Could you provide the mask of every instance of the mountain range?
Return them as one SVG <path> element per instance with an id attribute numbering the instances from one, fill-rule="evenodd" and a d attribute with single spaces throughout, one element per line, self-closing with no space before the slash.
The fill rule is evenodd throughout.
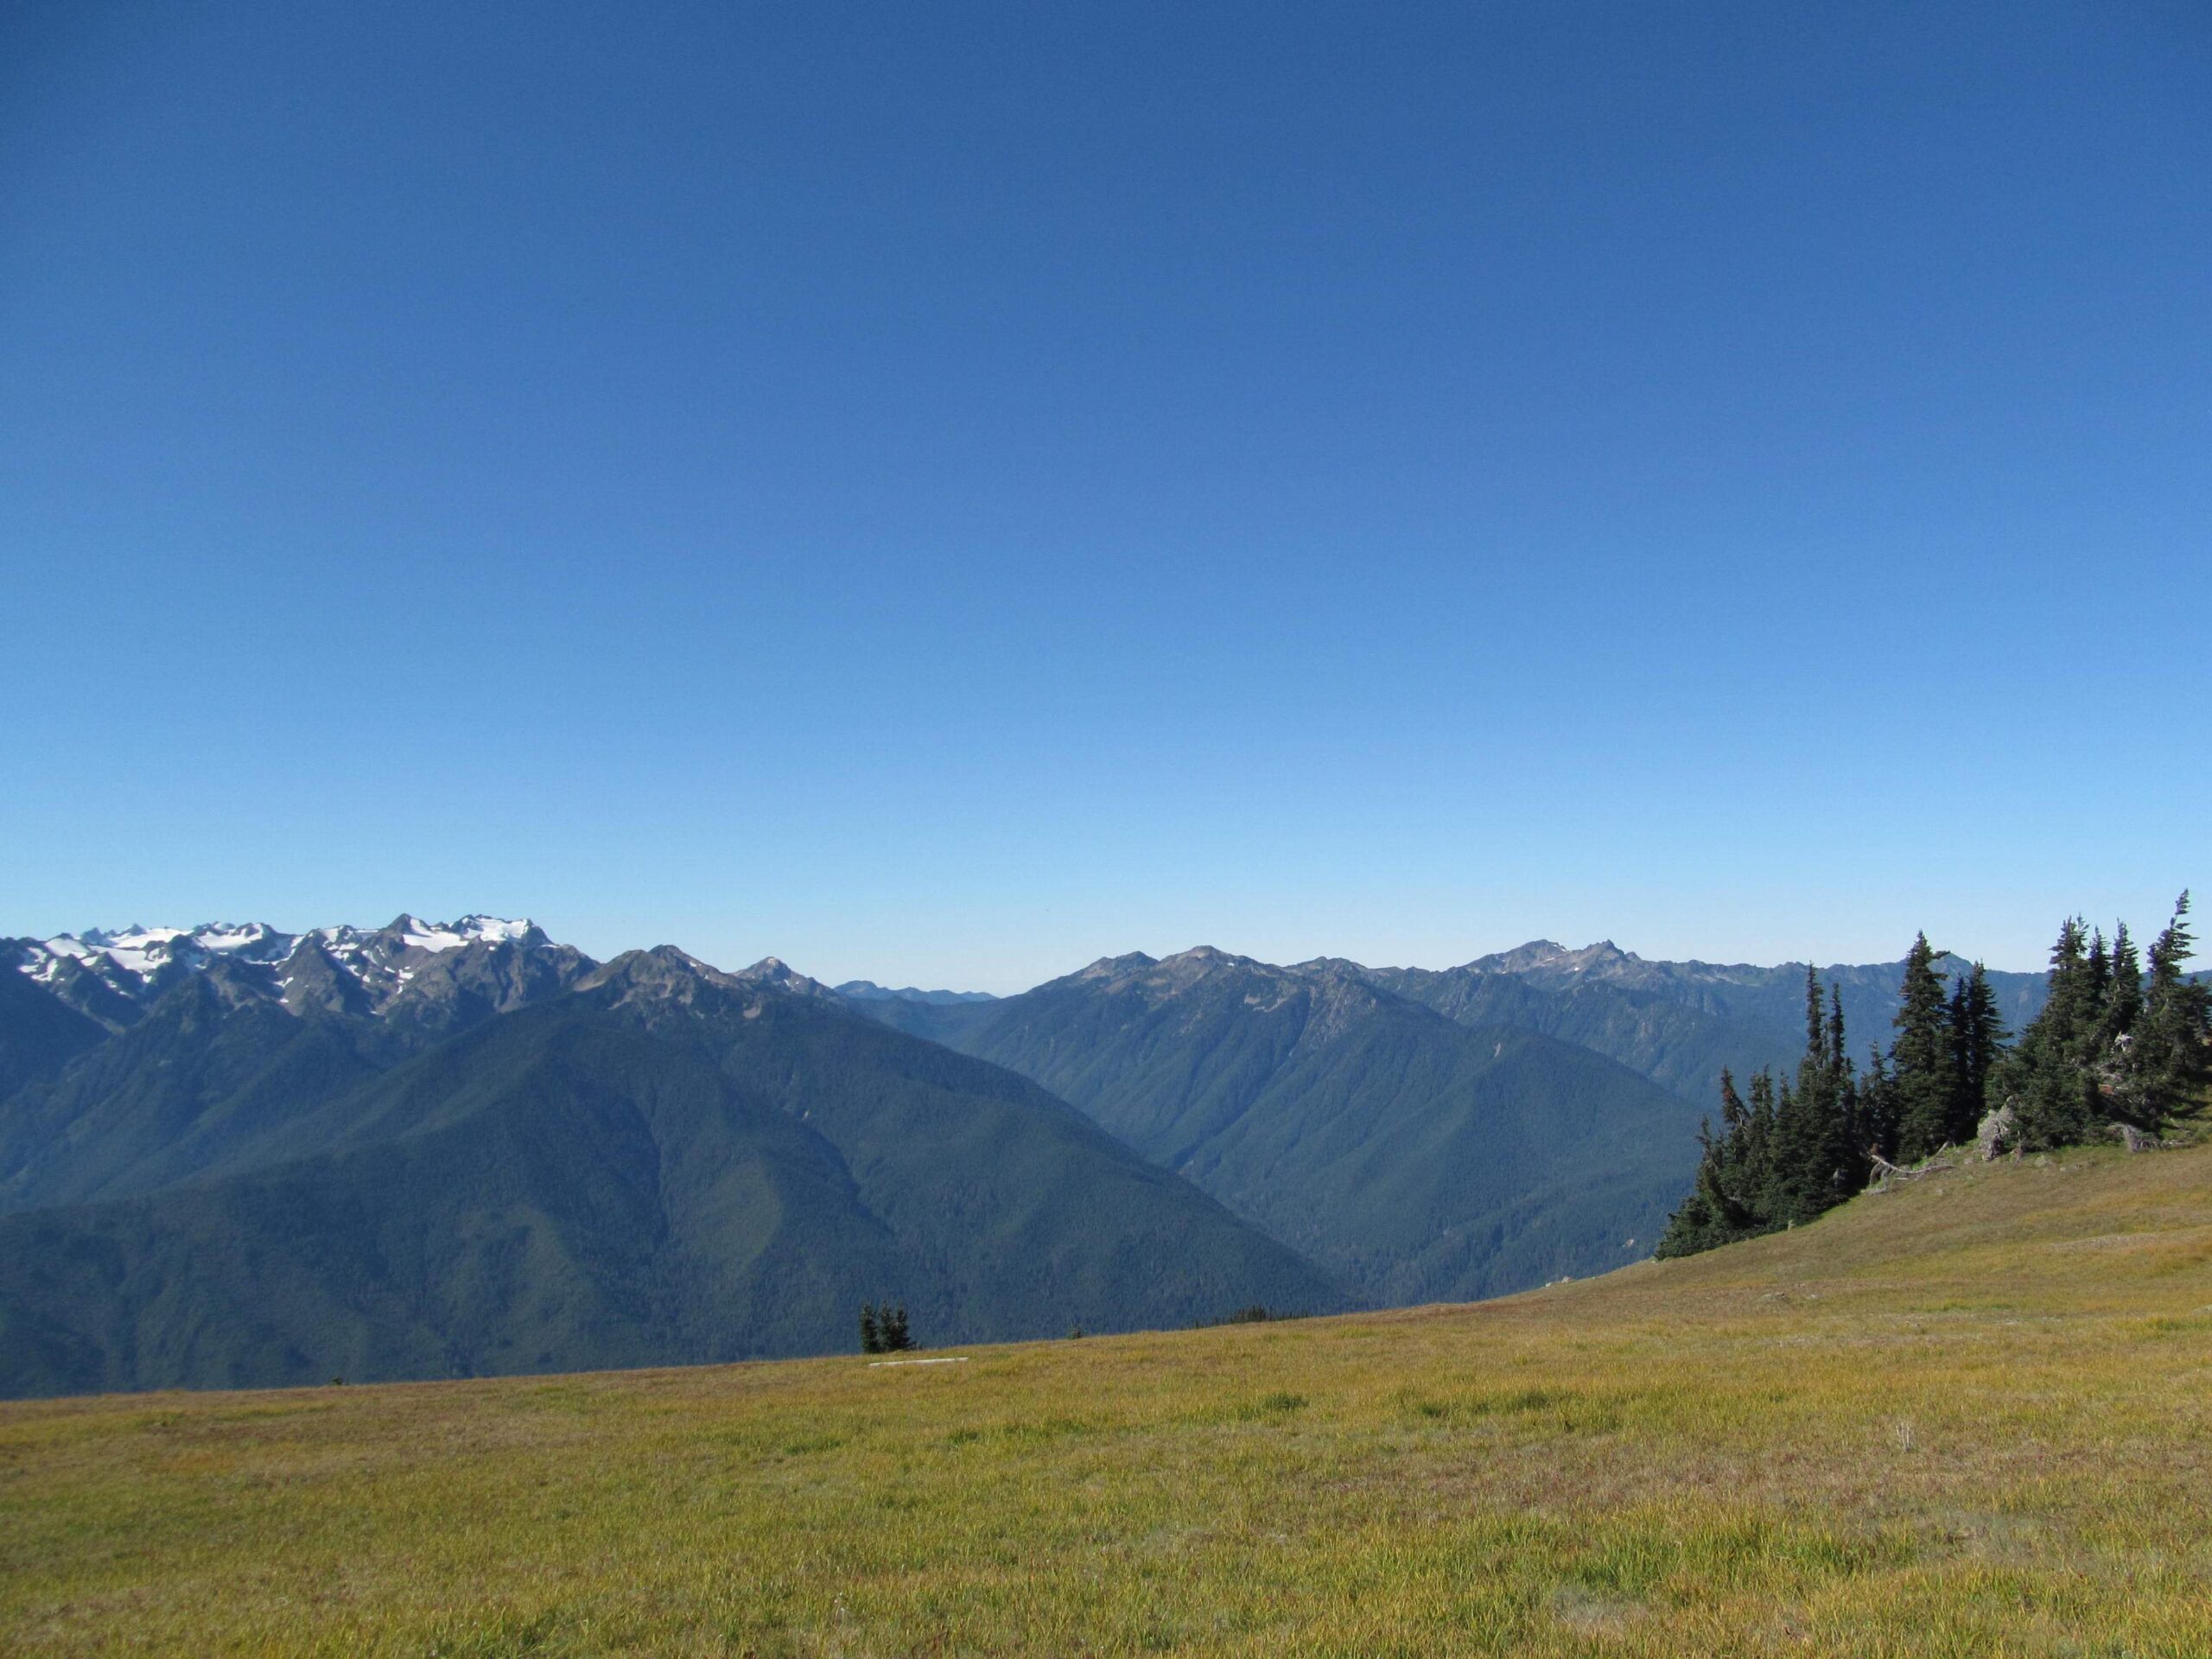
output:
<path id="1" fill-rule="evenodd" d="M 1801 1043 L 1803 969 L 1649 963 L 1605 944 L 1574 952 L 1542 942 L 1442 971 L 1369 968 L 1331 958 L 1281 967 L 1211 949 L 1110 958 L 1016 996 L 818 983 L 772 958 L 731 975 L 665 946 L 597 963 L 528 922 L 477 916 L 434 925 L 404 914 L 384 928 L 143 927 L 1 943 L 0 1070 L 0 1394 L 461 1375 L 773 1356 L 844 1347 L 862 1299 L 902 1298 L 925 1341 L 957 1341 L 1187 1323 L 1255 1304 L 1297 1311 L 1484 1295 L 1613 1267 L 1645 1253 L 1684 1187 L 1718 1069 L 1792 1060 Z M 1893 967 L 1828 969 L 1860 1034 L 1883 1029 Z M 2032 1011 L 2039 977 L 1995 976 L 2016 1022 Z"/>
<path id="2" fill-rule="evenodd" d="M 1031 1077 L 1084 1110 L 1130 1147 L 1188 1179 L 1335 1273 L 1363 1300 L 1384 1303 L 1465 1299 L 1620 1265 L 1649 1247 L 1694 1165 L 1697 1109 L 1614 1059 L 1535 1031 L 1502 1023 L 1465 1026 L 1382 987 L 1348 965 L 1325 962 L 1284 969 L 1203 947 L 1159 961 L 1141 954 L 1109 959 L 1020 995 L 987 1005 L 869 1004 L 875 1016 Z"/>

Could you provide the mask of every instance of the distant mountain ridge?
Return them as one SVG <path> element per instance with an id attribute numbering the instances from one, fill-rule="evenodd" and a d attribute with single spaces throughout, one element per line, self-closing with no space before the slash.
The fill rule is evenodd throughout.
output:
<path id="1" fill-rule="evenodd" d="M 895 1000 L 934 1005 L 989 1002 L 998 1000 L 992 993 L 941 989 L 925 990 L 911 986 L 895 988 L 887 988 L 866 980 L 853 980 L 835 986 L 836 994 L 859 1001 Z"/>
<path id="2" fill-rule="evenodd" d="M 1021 1072 L 1083 1109 L 1135 1149 L 1182 1174 L 1380 1302 L 1463 1299 L 1618 1265 L 1648 1247 L 1694 1160 L 1696 1112 L 1683 1101 L 1605 1057 L 1523 1028 L 1469 1029 L 1376 983 L 1353 965 L 1326 962 L 1281 967 L 1200 946 L 1161 960 L 1139 952 L 1105 959 L 1024 994 L 982 1006 L 863 1005 L 875 1017 Z"/>
<path id="3" fill-rule="evenodd" d="M 1541 940 L 1446 969 L 1375 969 L 1333 957 L 1277 966 L 1214 948 L 1109 957 L 1015 996 L 817 982 L 773 957 L 728 973 L 665 945 L 599 963 L 525 919 L 398 918 L 382 928 L 140 927 L 1 943 L 0 1068 L 0 1391 L 312 1379 L 323 1366 L 365 1376 L 429 1376 L 811 1351 L 842 1345 L 851 1306 L 867 1294 L 900 1294 L 935 1335 L 1048 1334 L 1061 1319 L 1095 1329 L 1216 1316 L 1247 1300 L 1297 1308 L 1480 1296 L 1607 1268 L 1645 1253 L 1682 1189 L 1720 1066 L 1791 1065 L 1802 1044 L 1803 966 L 1647 962 L 1605 940 L 1575 950 Z M 1900 968 L 1874 963 L 1822 970 L 1842 996 L 1855 1047 L 1886 1038 Z M 2016 1029 L 2041 1002 L 2041 976 L 1992 975 Z"/>
<path id="4" fill-rule="evenodd" d="M 1536 940 L 1440 972 L 1456 976 L 1510 975 L 1546 989 L 1564 989 L 1594 982 L 1653 992 L 1719 1014 L 1738 1017 L 1794 1013 L 1801 1006 L 1808 962 L 1794 961 L 1771 966 L 1688 961 L 1647 960 L 1605 939 L 1575 950 L 1548 940 Z M 1902 956 L 1894 963 L 1829 965 L 1817 969 L 1823 983 L 1839 986 L 1844 994 L 1847 1020 L 1855 1013 L 1862 1027 L 1877 1022 L 1885 1030 L 1902 973 Z M 2041 1007 L 2044 975 L 1992 969 L 1986 974 L 2009 1020 L 2023 1025 Z M 1948 954 L 1937 959 L 1938 971 L 1954 975 L 1971 968 L 1972 959 Z M 1421 974 L 1427 969 L 1371 969 L 1378 975 Z"/>
<path id="5" fill-rule="evenodd" d="M 1119 1136 L 1384 1302 L 1484 1295 L 1615 1266 L 1650 1246 L 1694 1163 L 1696 1124 L 1715 1108 L 1720 1071 L 1792 1067 L 1804 1046 L 1805 966 L 1649 963 L 1607 940 L 1574 950 L 1543 939 L 1443 970 L 1373 968 L 1333 957 L 1277 967 L 1205 945 L 1159 959 L 1141 952 L 1104 958 L 1021 995 L 976 1005 L 874 1000 L 859 1005 L 874 1019 L 1019 1071 L 1085 1110 Z M 1825 969 L 1858 1043 L 1887 1042 L 1902 964 Z M 2042 1003 L 2040 976 L 1992 975 L 2016 1027 Z"/>
<path id="6" fill-rule="evenodd" d="M 1541 939 L 1447 969 L 1355 969 L 1371 981 L 1468 1025 L 1505 1023 L 1545 1032 L 1609 1055 L 1702 1106 L 1715 1101 L 1719 1071 L 1728 1066 L 1742 1078 L 1764 1065 L 1787 1071 L 1803 1051 L 1807 963 L 1770 966 L 1645 960 L 1605 940 L 1575 950 Z M 1835 964 L 1817 969 L 1824 996 L 1832 990 L 1841 997 L 1848 1045 L 1855 1054 L 1891 1039 L 1903 959 L 1892 963 Z M 2041 1008 L 2047 988 L 2043 976 L 1990 969 L 1987 976 L 2007 1020 L 2016 1033 Z M 1939 971 L 1957 975 L 1972 964 L 1955 955 L 1938 959 Z"/>
<path id="7" fill-rule="evenodd" d="M 806 1353 L 846 1346 L 861 1300 L 889 1294 L 905 1300 L 925 1340 L 951 1341 L 1192 1323 L 1251 1303 L 1321 1311 L 1345 1300 L 1330 1277 L 1020 1077 L 860 1018 L 851 1003 L 773 959 L 728 975 L 666 946 L 598 964 L 531 933 L 427 945 L 379 1011 L 295 997 L 258 963 L 207 952 L 131 1024 L 1 1103 L 0 1394 L 478 1374 Z M 470 993 L 471 963 L 512 996 Z M 430 1009 L 418 1006 L 425 982 L 447 987 Z"/>
<path id="8" fill-rule="evenodd" d="M 113 1031 L 126 1028 L 159 996 L 189 976 L 220 964 L 233 969 L 238 984 L 257 983 L 274 1000 L 293 1007 L 316 1005 L 380 1014 L 404 995 L 420 972 L 458 953 L 491 954 L 510 946 L 507 955 L 556 953 L 580 965 L 589 959 L 550 940 L 532 921 L 474 915 L 449 923 L 426 923 L 405 912 L 381 929 L 336 925 L 291 935 L 262 924 L 208 924 L 188 929 L 142 926 L 0 942 L 0 956 L 65 1003 Z"/>

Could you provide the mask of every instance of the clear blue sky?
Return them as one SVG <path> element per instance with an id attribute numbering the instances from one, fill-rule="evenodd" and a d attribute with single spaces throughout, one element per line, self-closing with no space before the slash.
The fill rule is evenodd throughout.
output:
<path id="1" fill-rule="evenodd" d="M 1264 956 L 1448 963 L 1538 934 L 1707 958 L 1889 958 L 1923 925 L 1942 944 L 2030 967 L 2068 909 L 2154 925 L 2181 885 L 2212 886 L 2206 632 L 2212 599 L 2212 14 L 2188 0 L 2053 4 L 637 5 L 36 0 L 0 11 L 0 543 L 10 687 L 0 734 L 1 932 L 249 916 L 287 925 L 480 910 L 531 914 L 595 953 L 667 939 L 727 963 L 772 951 L 817 974 L 1012 989 L 1108 952 L 1211 943 Z"/>

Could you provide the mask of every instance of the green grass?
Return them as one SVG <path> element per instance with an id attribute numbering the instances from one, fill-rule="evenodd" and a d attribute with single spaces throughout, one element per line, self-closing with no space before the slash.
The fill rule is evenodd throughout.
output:
<path id="1" fill-rule="evenodd" d="M 1767 1240 L 1486 1305 L 969 1351 L 967 1364 L 871 1369 L 859 1357 L 685 1370 L 251 1394 L 126 1396 L 0 1406 L 0 1651 L 469 1655 L 1040 1653 L 2202 1656 L 2212 1652 L 2212 1148 L 2131 1158 L 2101 1152 L 1942 1175 Z"/>

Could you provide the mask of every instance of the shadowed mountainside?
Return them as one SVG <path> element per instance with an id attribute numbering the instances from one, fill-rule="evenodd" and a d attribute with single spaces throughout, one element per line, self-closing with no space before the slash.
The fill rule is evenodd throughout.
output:
<path id="1" fill-rule="evenodd" d="M 664 1363 L 842 1349 L 862 1299 L 900 1296 L 926 1341 L 1191 1323 L 1253 1301 L 1315 1310 L 1340 1305 L 1341 1292 L 1313 1267 L 1014 1074 L 865 1021 L 786 969 L 728 976 L 665 949 L 621 957 L 568 994 L 490 1020 L 315 1107 L 260 1121 L 226 1143 L 198 1178 L 127 1199 L 25 1211 L 0 1219 L 0 1392 L 258 1384 Z"/>
<path id="2" fill-rule="evenodd" d="M 1179 1172 L 1379 1301 L 1462 1299 L 1607 1268 L 1648 1249 L 1694 1165 L 1696 1109 L 1619 1064 L 1538 1033 L 1503 1026 L 1472 1030 L 1370 983 L 1362 973 L 1332 963 L 1282 969 L 1203 948 L 1159 962 L 1141 954 L 1110 959 L 1012 999 L 955 1009 L 874 1004 L 868 1010 L 1026 1075 L 1077 1105 L 1140 1153 Z"/>

